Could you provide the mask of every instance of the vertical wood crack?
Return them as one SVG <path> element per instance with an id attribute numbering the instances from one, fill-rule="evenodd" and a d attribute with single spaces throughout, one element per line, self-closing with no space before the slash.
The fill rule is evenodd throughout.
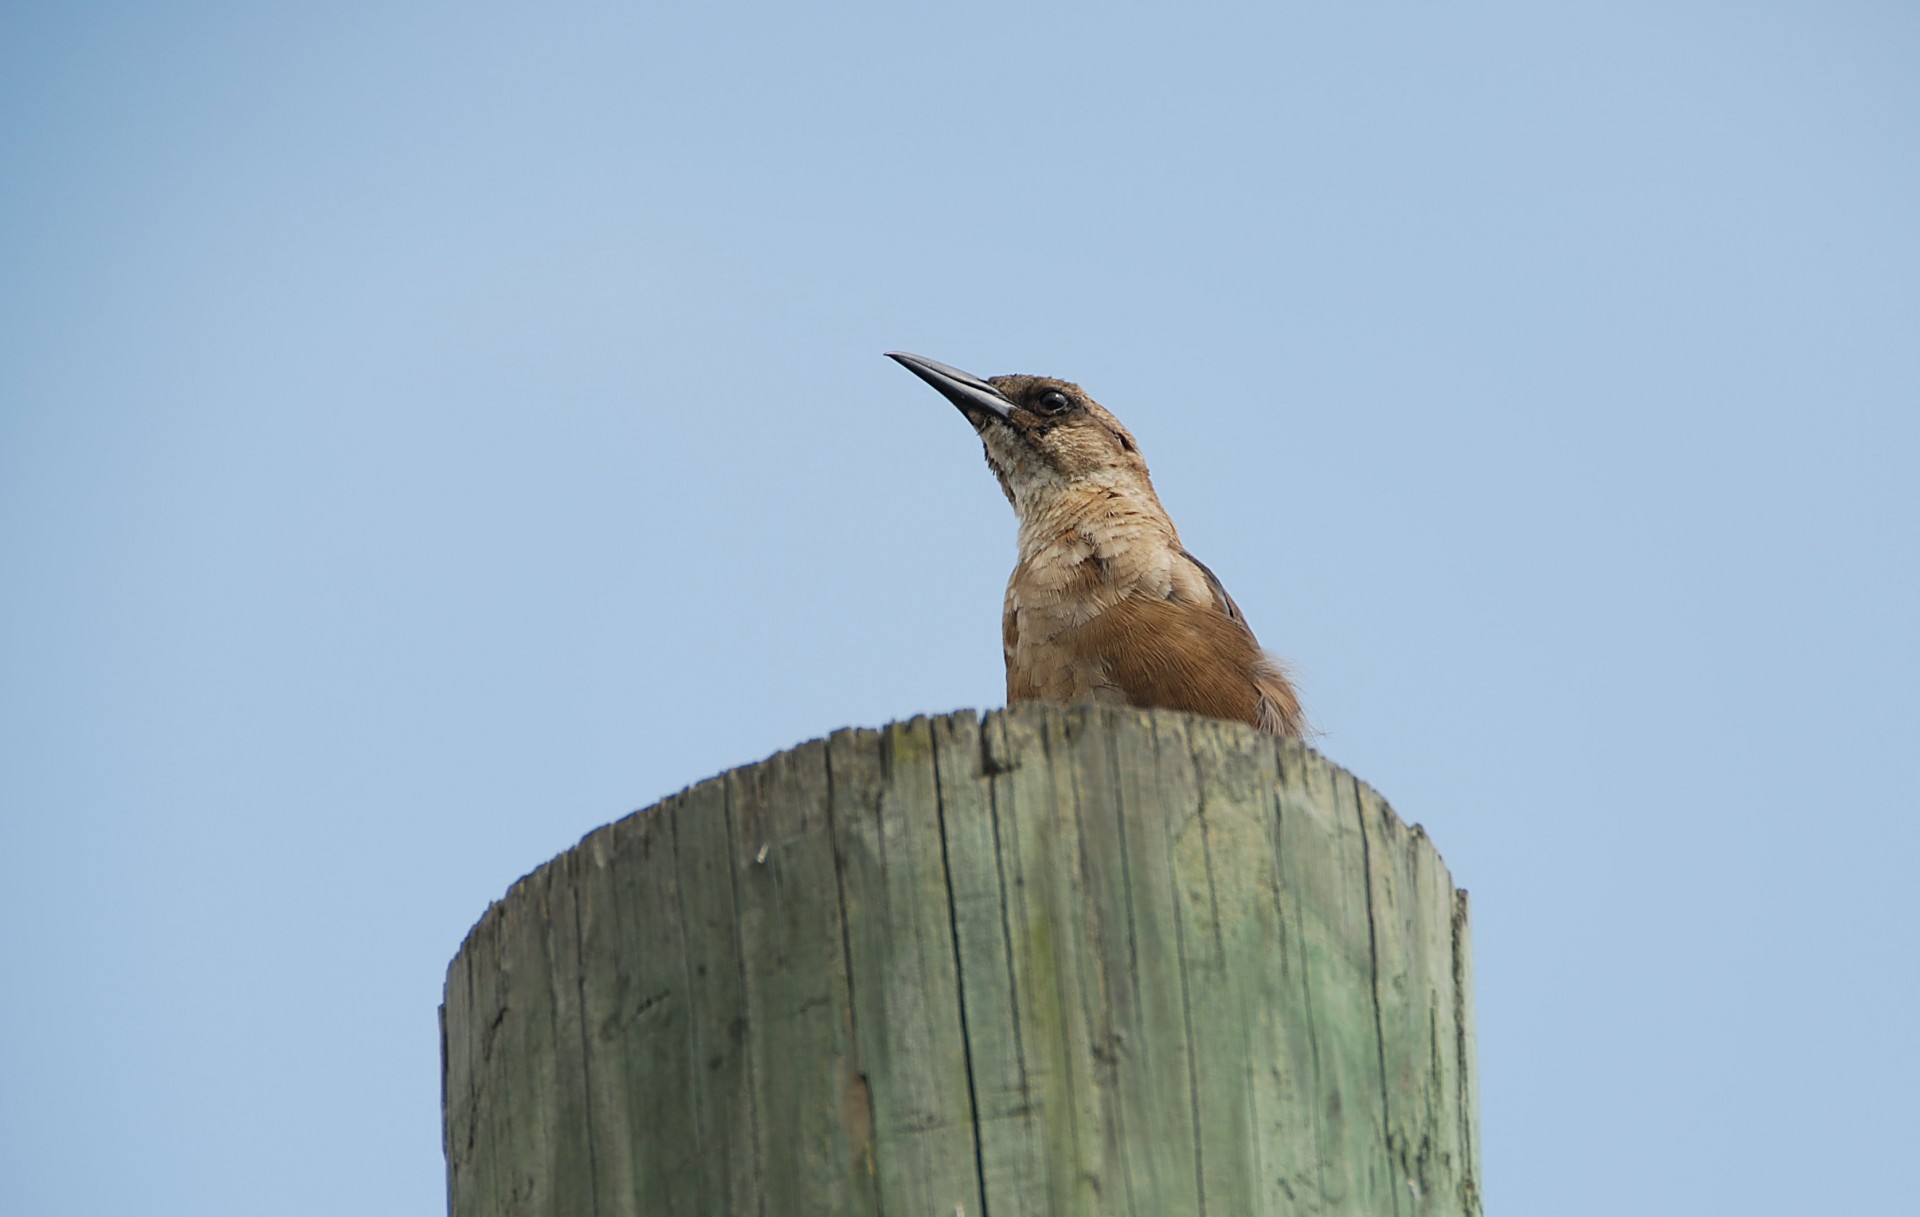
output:
<path id="1" fill-rule="evenodd" d="M 1479 1160 L 1474 1116 L 1475 1112 L 1466 1011 L 1469 998 L 1467 973 L 1468 894 L 1463 890 L 1455 890 L 1451 904 L 1451 955 L 1457 1086 L 1455 1103 L 1462 1149 L 1461 1175 L 1462 1205 L 1468 1214 L 1478 1217 L 1482 1210 L 1475 1168 Z"/>
<path id="2" fill-rule="evenodd" d="M 1288 851 L 1283 829 L 1285 822 L 1285 789 L 1290 779 L 1284 744 L 1277 740 L 1270 745 L 1274 749 L 1276 782 L 1273 790 L 1272 813 L 1272 830 L 1274 845 L 1274 865 L 1273 886 L 1275 910 L 1283 938 L 1290 932 L 1296 936 L 1295 958 L 1299 961 L 1298 971 L 1302 997 L 1300 1009 L 1306 1035 L 1313 1083 L 1312 1093 L 1318 1097 L 1323 1087 L 1323 1065 L 1316 1019 L 1311 966 L 1306 954 L 1305 937 L 1298 915 L 1289 913 L 1286 904 L 1290 888 L 1285 873 Z M 1325 1154 L 1317 1151 L 1314 1156 L 1314 1184 L 1317 1197 L 1324 1201 L 1327 1195 Z M 1316 1137 L 1324 1144 L 1324 1137 L 1319 1137 L 1320 1125 L 1325 1121 L 1324 1110 L 1316 1104 Z"/>
<path id="3" fill-rule="evenodd" d="M 1191 994 L 1191 977 L 1182 918 L 1176 906 L 1173 921 L 1177 969 L 1180 985 L 1194 1158 L 1194 1183 L 1199 1217 L 1206 1217 L 1207 1207 L 1204 1140 L 1200 1108 L 1199 1053 L 1194 1031 Z M 1215 934 L 1219 932 L 1218 904 L 1213 895 L 1212 865 L 1206 835 L 1204 779 L 1194 755 L 1191 735 L 1183 729 L 1181 733 L 1194 766 L 1196 795 L 1199 801 L 1194 811 L 1200 833 Z M 1154 741 L 1154 755 L 1157 763 L 1161 755 L 1160 722 L 1149 723 L 1149 732 Z M 1171 854 L 1173 843 L 1171 831 L 1166 845 Z"/>
<path id="4" fill-rule="evenodd" d="M 724 844 L 733 915 L 731 930 L 734 942 L 742 1006 L 741 1016 L 750 1016 L 752 988 L 747 971 L 747 955 L 744 936 L 745 918 L 740 896 L 737 860 L 735 856 L 738 828 L 734 778 L 730 777 L 724 782 L 723 801 L 726 828 Z M 764 1128 L 759 1109 L 760 1081 L 752 1052 L 743 1042 L 742 1052 L 753 1132 L 749 1138 L 754 1158 L 753 1173 L 756 1207 L 761 1217 L 765 1217 L 767 1210 L 767 1168 L 759 1131 Z"/>
<path id="5" fill-rule="evenodd" d="M 824 751 L 825 787 L 825 819 L 835 879 L 837 908 L 839 913 L 843 971 L 847 995 L 846 1018 L 848 1033 L 847 1061 L 861 1087 L 861 1100 L 866 1106 L 869 1143 L 865 1148 L 868 1164 L 874 1164 L 875 1146 L 870 1142 L 876 1126 L 871 1087 L 867 1081 L 860 1050 L 857 989 L 854 978 L 849 911 L 846 896 L 845 866 L 840 844 L 842 840 L 835 809 L 834 751 L 830 746 Z M 880 751 L 883 772 L 890 772 L 892 764 L 892 741 L 884 736 Z M 885 1211 L 885 1188 L 877 1188 L 873 1194 L 874 1211 L 877 1216 Z M 881 859 L 883 873 L 886 864 L 884 854 Z"/>
<path id="6" fill-rule="evenodd" d="M 694 984 L 690 924 L 686 909 L 685 884 L 677 879 L 674 885 L 675 910 L 681 927 L 682 945 L 680 960 L 683 990 L 688 996 L 687 1009 L 688 1072 L 691 1092 L 695 1101 L 694 1124 L 697 1138 L 703 1138 L 709 1126 L 707 1082 L 700 1064 L 705 1059 L 700 1042 L 697 991 Z M 667 842 L 671 850 L 673 874 L 684 877 L 679 836 L 679 817 L 685 802 L 661 809 L 667 816 Z M 706 1147 L 696 1139 L 697 1146 Z"/>
<path id="7" fill-rule="evenodd" d="M 1359 829 L 1362 847 L 1363 881 L 1367 919 L 1372 1006 L 1375 1035 L 1376 1058 L 1378 1063 L 1383 1138 L 1389 1164 L 1405 1174 L 1405 1165 L 1402 1161 L 1404 1146 L 1397 1146 L 1390 1099 L 1386 1059 L 1381 967 L 1376 904 L 1374 893 L 1375 873 L 1371 839 L 1366 820 L 1366 806 L 1357 778 L 1348 775 L 1346 779 L 1352 794 L 1356 824 Z M 1399 1211 L 1401 1190 L 1397 1185 L 1390 1188 L 1395 1213 Z"/>
<path id="8" fill-rule="evenodd" d="M 593 863 L 591 851 L 580 854 L 582 875 L 571 893 L 575 936 L 575 976 L 578 1030 L 580 1043 L 582 1083 L 582 1115 L 585 1126 L 584 1142 L 588 1168 L 589 1195 L 592 1213 L 598 1214 L 601 1208 L 594 1130 L 594 1111 L 593 1056 L 586 991 L 586 954 L 584 934 L 583 891 L 587 884 L 583 871 Z"/>
<path id="9" fill-rule="evenodd" d="M 939 829 L 942 872 L 947 908 L 947 917 L 955 976 L 956 993 L 970 1117 L 972 1121 L 975 1177 L 983 1217 L 990 1217 L 990 1202 L 985 1174 L 983 1145 L 984 1137 L 975 1071 L 972 1035 L 968 1019 L 965 974 L 960 941 L 960 931 L 946 815 L 945 779 L 940 770 L 940 750 L 936 744 L 931 750 L 934 773 L 934 792 L 936 821 Z"/>

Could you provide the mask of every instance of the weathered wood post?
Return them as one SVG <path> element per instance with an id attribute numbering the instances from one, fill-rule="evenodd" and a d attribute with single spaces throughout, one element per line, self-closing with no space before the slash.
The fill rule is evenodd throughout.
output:
<path id="1" fill-rule="evenodd" d="M 1373 791 L 1303 747 L 1229 724 L 1169 712 L 1030 706 L 842 732 L 707 781 L 598 831 L 516 885 L 475 927 L 449 970 L 443 1014 L 445 1132 L 452 1215 L 1019 1217 L 1023 1215 L 1478 1214 L 1475 1078 L 1465 902 L 1421 829 L 1408 829 Z"/>

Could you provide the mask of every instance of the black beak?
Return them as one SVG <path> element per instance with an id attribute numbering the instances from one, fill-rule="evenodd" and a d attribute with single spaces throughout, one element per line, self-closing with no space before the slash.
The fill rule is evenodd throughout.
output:
<path id="1" fill-rule="evenodd" d="M 902 352 L 887 352 L 887 357 L 892 358 L 934 388 L 956 406 L 978 429 L 989 418 L 1007 421 L 1015 407 L 1012 402 L 989 383 L 970 374 L 932 360 Z"/>

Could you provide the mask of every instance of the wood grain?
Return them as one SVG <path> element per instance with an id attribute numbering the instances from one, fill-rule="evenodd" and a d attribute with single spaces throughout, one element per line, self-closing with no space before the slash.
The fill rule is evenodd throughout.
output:
<path id="1" fill-rule="evenodd" d="M 449 970 L 441 1028 L 450 1212 L 456 1216 L 697 1214 L 1051 1215 L 1476 1214 L 1480 1212 L 1467 908 L 1423 830 L 1406 826 L 1376 793 L 1299 744 L 1231 723 L 1157 710 L 1029 705 L 839 732 L 693 787 L 604 829 L 518 883 L 476 925 Z"/>

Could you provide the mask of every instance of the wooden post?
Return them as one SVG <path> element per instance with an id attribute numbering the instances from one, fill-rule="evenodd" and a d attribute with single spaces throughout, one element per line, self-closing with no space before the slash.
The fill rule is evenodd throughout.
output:
<path id="1" fill-rule="evenodd" d="M 1026 1215 L 1479 1214 L 1476 1112 L 1466 904 L 1421 828 L 1407 828 L 1375 792 L 1305 748 L 1237 725 L 1162 711 L 1028 705 L 840 732 L 702 783 L 598 831 L 518 884 L 483 916 L 450 966 L 443 1015 L 445 1133 L 452 1215 L 1022 1217 Z"/>

